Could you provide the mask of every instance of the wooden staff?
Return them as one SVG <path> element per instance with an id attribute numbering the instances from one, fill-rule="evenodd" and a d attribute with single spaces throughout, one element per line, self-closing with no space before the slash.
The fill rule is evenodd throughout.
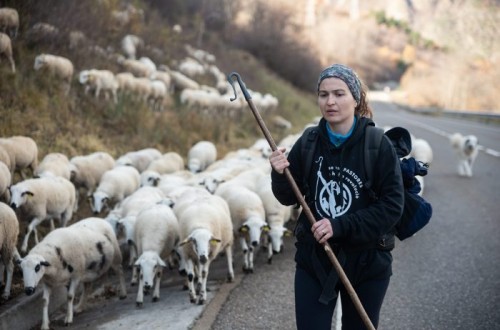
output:
<path id="1" fill-rule="evenodd" d="M 340 264 L 328 242 L 325 242 L 321 244 L 333 265 L 341 281 L 352 300 L 359 314 L 368 330 L 375 330 L 375 328 L 371 322 L 356 293 Z M 233 101 L 237 99 L 237 96 L 233 78 L 236 78 L 244 95 L 245 99 L 250 107 L 254 116 L 258 123 L 265 137 L 273 151 L 277 150 L 277 146 L 259 112 L 256 108 L 246 87 L 239 74 L 233 71 L 228 77 L 228 80 L 234 91 L 235 97 L 230 99 Z M 284 173 L 303 210 L 312 226 L 316 221 L 316 220 L 312 213 L 301 192 L 291 174 L 288 168 L 284 168 Z"/>

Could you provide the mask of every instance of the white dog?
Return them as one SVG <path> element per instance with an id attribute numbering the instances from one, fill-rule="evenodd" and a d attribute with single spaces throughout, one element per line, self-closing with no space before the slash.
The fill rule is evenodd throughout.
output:
<path id="1" fill-rule="evenodd" d="M 473 173 L 472 168 L 478 154 L 478 140 L 476 136 L 472 135 L 463 136 L 459 133 L 455 133 L 450 136 L 450 142 L 455 151 L 458 158 L 458 175 L 463 176 L 472 177 Z"/>

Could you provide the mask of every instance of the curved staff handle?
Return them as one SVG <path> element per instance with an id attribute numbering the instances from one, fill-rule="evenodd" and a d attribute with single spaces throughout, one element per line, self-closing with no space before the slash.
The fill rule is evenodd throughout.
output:
<path id="1" fill-rule="evenodd" d="M 365 325 L 368 330 L 375 330 L 375 328 L 371 322 L 356 293 L 340 264 L 328 242 L 322 244 L 324 249 L 333 265 L 341 281 L 349 295 L 359 314 Z M 238 73 L 233 72 L 228 76 L 228 80 L 232 87 L 235 95 L 234 98 L 229 99 L 233 101 L 237 99 L 237 95 L 233 77 L 237 79 L 244 96 L 265 137 L 273 151 L 277 150 L 277 146 L 265 124 L 259 112 L 256 108 L 246 87 Z M 284 173 L 305 214 L 312 225 L 316 222 L 316 220 L 298 187 L 289 169 L 285 167 Z"/>

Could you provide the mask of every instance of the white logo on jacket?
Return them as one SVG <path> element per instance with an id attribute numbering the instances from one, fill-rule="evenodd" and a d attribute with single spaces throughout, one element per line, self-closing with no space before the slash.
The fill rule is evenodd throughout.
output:
<path id="1" fill-rule="evenodd" d="M 319 157 L 315 163 L 319 164 L 317 172 L 317 178 L 314 197 L 316 210 L 321 217 L 332 218 L 340 216 L 346 213 L 352 205 L 353 199 L 359 199 L 362 183 L 358 176 L 350 170 L 346 169 L 342 169 L 343 173 L 342 180 L 339 180 L 339 167 L 328 166 L 327 171 L 330 173 L 329 178 L 325 178 L 322 171 L 323 163 L 323 157 Z"/>

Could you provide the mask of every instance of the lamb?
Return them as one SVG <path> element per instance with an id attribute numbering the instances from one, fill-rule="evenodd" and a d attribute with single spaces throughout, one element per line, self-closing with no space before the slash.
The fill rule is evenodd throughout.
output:
<path id="1" fill-rule="evenodd" d="M 186 268 L 188 276 L 189 292 L 190 301 L 193 303 L 204 304 L 207 298 L 206 287 L 210 264 L 217 256 L 221 251 L 225 251 L 228 269 L 228 280 L 233 282 L 234 276 L 232 261 L 233 229 L 230 213 L 227 203 L 220 197 L 212 195 L 204 195 L 182 208 L 178 211 L 174 211 L 179 221 L 179 228 L 181 240 L 180 246 L 182 246 L 181 257 L 186 263 Z M 195 265 L 197 266 L 200 289 L 197 297 L 194 286 L 195 270 Z"/>
<path id="2" fill-rule="evenodd" d="M 11 197 L 10 206 L 15 210 L 20 208 L 31 220 L 22 244 L 21 252 L 26 252 L 28 247 L 28 242 L 31 232 L 35 231 L 35 240 L 38 244 L 38 234 L 36 228 L 43 220 L 51 219 L 51 229 L 53 229 L 53 219 L 58 219 L 60 223 L 61 227 L 65 227 L 76 209 L 76 194 L 74 185 L 68 180 L 61 177 L 44 177 L 25 180 L 18 183 L 10 187 Z"/>
<path id="3" fill-rule="evenodd" d="M 15 62 L 13 56 L 12 45 L 10 37 L 7 34 L 0 32 L 0 57 L 3 53 L 10 63 L 12 72 L 16 74 Z"/>
<path id="4" fill-rule="evenodd" d="M 80 283 L 86 285 L 96 280 L 112 268 L 120 275 L 120 252 L 117 248 L 117 242 L 113 235 L 98 229 L 98 226 L 80 224 L 76 226 L 71 226 L 64 228 L 59 228 L 51 232 L 23 258 L 17 260 L 17 264 L 22 268 L 25 293 L 32 296 L 40 282 L 43 287 L 43 315 L 41 329 L 49 330 L 49 322 L 48 309 L 51 291 L 54 287 L 68 286 L 67 303 L 67 309 L 65 324 L 69 325 L 73 323 L 73 303 L 76 290 Z M 126 293 L 124 283 L 122 282 L 120 299 L 124 299 Z M 82 309 L 85 300 L 83 296 L 74 311 Z M 105 225 L 105 221 L 99 220 L 103 222 L 99 227 Z"/>
<path id="5" fill-rule="evenodd" d="M 8 34 L 12 38 L 16 38 L 19 26 L 19 15 L 16 9 L 7 7 L 2 7 L 4 8 L 0 8 L 0 31 Z"/>
<path id="6" fill-rule="evenodd" d="M 0 253 L 1 257 L 0 272 L 0 283 L 2 283 L 4 278 L 4 272 L 6 267 L 6 278 L 5 285 L 2 296 L 3 301 L 9 299 L 14 269 L 13 260 L 19 258 L 19 254 L 17 250 L 17 242 L 19 231 L 19 223 L 15 212 L 6 204 L 0 201 Z"/>
<path id="7" fill-rule="evenodd" d="M 158 149 L 154 148 L 146 148 L 140 150 L 129 152 L 119 157 L 116 161 L 116 165 L 127 165 L 135 167 L 140 173 L 147 169 L 151 162 L 157 159 L 161 158 L 162 154 Z"/>
<path id="8" fill-rule="evenodd" d="M 102 176 L 105 172 L 112 169 L 115 165 L 115 160 L 108 152 L 95 152 L 90 154 L 81 156 L 75 156 L 70 159 L 70 176 L 71 182 L 75 185 L 78 197 L 79 195 L 79 190 L 83 188 L 87 191 L 87 197 L 91 196 L 99 183 Z"/>
<path id="9" fill-rule="evenodd" d="M 105 207 L 111 207 L 110 203 L 117 203 L 122 201 L 126 197 L 130 195 L 139 188 L 140 180 L 140 175 L 138 170 L 131 166 L 117 166 L 105 172 L 102 176 L 96 191 L 89 197 L 92 211 L 96 214 L 100 213 Z"/>
<path id="10" fill-rule="evenodd" d="M 85 85 L 85 95 L 91 89 L 95 90 L 95 97 L 98 98 L 100 94 L 101 90 L 105 93 L 106 100 L 111 95 L 116 105 L 117 102 L 117 92 L 119 88 L 119 83 L 112 72 L 108 70 L 100 70 L 92 69 L 90 70 L 84 70 L 80 72 L 79 78 L 79 82 L 83 85 Z"/>
<path id="11" fill-rule="evenodd" d="M 23 179 L 26 179 L 25 169 L 30 168 L 33 174 L 38 165 L 38 147 L 36 143 L 32 138 L 25 136 L 13 136 L 8 138 L 0 138 L 0 144 L 9 155 L 11 166 L 15 171 L 19 173 Z M 11 171 L 12 177 L 14 180 L 14 171 Z"/>
<path id="12" fill-rule="evenodd" d="M 162 204 L 158 204 L 138 212 L 134 230 L 135 234 L 134 239 L 139 257 L 134 265 L 134 273 L 132 279 L 132 283 L 137 283 L 137 272 L 140 276 L 136 303 L 140 308 L 143 304 L 143 295 L 148 294 L 152 287 L 154 287 L 152 297 L 154 302 L 159 300 L 160 296 L 160 285 L 163 269 L 167 265 L 162 259 L 170 257 L 179 242 L 179 225 L 176 217 L 173 211 L 169 206 Z"/>
<path id="13" fill-rule="evenodd" d="M 36 169 L 34 173 L 34 177 L 54 176 L 58 176 L 70 180 L 71 176 L 71 171 L 70 162 L 68 158 L 65 154 L 59 153 L 48 153 L 42 160 Z"/>
<path id="14" fill-rule="evenodd" d="M 199 141 L 191 147 L 188 153 L 188 157 L 187 166 L 190 171 L 194 173 L 200 172 L 204 170 L 216 160 L 217 156 L 217 151 L 216 147 L 214 143 L 210 141 Z"/>
<path id="15" fill-rule="evenodd" d="M 220 185 L 216 190 L 215 195 L 222 197 L 228 204 L 235 235 L 239 237 L 240 245 L 243 252 L 243 262 L 244 260 L 243 271 L 246 273 L 253 273 L 254 269 L 254 249 L 259 246 L 262 232 L 269 232 L 269 227 L 265 220 L 265 211 L 263 203 L 259 196 L 254 192 L 247 188 L 238 184 L 235 184 L 230 181 Z"/>
<path id="16" fill-rule="evenodd" d="M 183 170 L 184 168 L 184 161 L 180 154 L 173 152 L 167 152 L 160 157 L 152 161 L 148 166 L 146 170 L 154 171 L 160 174 L 167 174 Z"/>
<path id="17" fill-rule="evenodd" d="M 49 73 L 62 80 L 66 86 L 65 87 L 65 91 L 68 95 L 70 90 L 71 85 L 71 81 L 73 76 L 74 68 L 72 62 L 68 59 L 64 57 L 48 54 L 41 54 L 36 56 L 34 64 L 34 69 L 38 71 L 39 70 L 46 69 Z"/>
<path id="18" fill-rule="evenodd" d="M 9 202 L 10 198 L 10 191 L 8 188 L 11 186 L 12 182 L 12 178 L 11 173 L 9 169 L 6 164 L 0 161 L 0 200 L 4 201 Z"/>

